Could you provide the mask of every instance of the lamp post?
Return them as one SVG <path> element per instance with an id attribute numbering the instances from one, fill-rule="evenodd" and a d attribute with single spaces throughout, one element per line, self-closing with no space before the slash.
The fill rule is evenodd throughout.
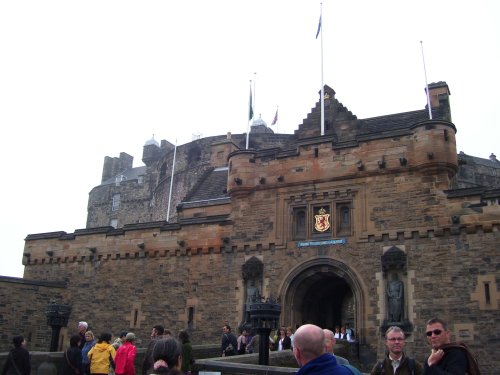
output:
<path id="1" fill-rule="evenodd" d="M 250 305 L 250 320 L 253 328 L 259 335 L 259 365 L 269 365 L 269 336 L 271 331 L 277 329 L 279 319 L 281 312 L 281 306 L 276 299 L 268 298 L 265 301 L 255 302 Z"/>
<path id="2" fill-rule="evenodd" d="M 57 304 L 53 301 L 47 305 L 46 310 L 47 324 L 52 327 L 51 341 L 49 351 L 53 352 L 57 351 L 60 331 L 62 327 L 66 327 L 68 322 L 69 317 L 71 312 L 71 307 L 67 305 Z"/>

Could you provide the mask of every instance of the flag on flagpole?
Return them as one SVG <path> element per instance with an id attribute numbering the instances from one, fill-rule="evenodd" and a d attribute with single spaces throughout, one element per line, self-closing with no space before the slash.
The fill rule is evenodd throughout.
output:
<path id="1" fill-rule="evenodd" d="M 321 29 L 322 19 L 322 15 L 320 15 L 318 26 L 318 27 L 316 35 L 316 39 L 317 39 Z"/>
<path id="2" fill-rule="evenodd" d="M 271 125 L 275 125 L 277 123 L 278 119 L 278 108 L 277 108 L 274 118 L 271 124 Z"/>
<path id="3" fill-rule="evenodd" d="M 250 85 L 250 91 L 249 108 L 249 121 L 251 121 L 253 117 L 254 114 L 253 113 L 252 96 L 252 90 Z"/>

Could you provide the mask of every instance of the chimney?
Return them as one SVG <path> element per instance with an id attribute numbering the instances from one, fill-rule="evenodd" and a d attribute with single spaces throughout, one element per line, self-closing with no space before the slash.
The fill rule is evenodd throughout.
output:
<path id="1" fill-rule="evenodd" d="M 449 88 L 446 82 L 441 81 L 436 83 L 432 83 L 428 85 L 429 92 L 429 96 L 432 109 L 440 109 L 443 116 L 444 114 L 444 119 L 451 122 L 451 112 L 449 99 L 449 95 L 451 95 Z"/>
<path id="2" fill-rule="evenodd" d="M 450 94 L 451 94 L 448 86 L 445 82 L 441 81 L 436 83 L 432 83 L 428 85 L 431 105 L 432 109 L 440 106 L 440 102 L 443 98 L 447 99 Z M 440 97 L 441 95 L 441 99 L 440 101 Z"/>

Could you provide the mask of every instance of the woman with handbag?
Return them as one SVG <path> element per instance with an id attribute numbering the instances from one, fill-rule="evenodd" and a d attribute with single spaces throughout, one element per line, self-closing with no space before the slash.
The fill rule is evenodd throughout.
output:
<path id="1" fill-rule="evenodd" d="M 2 371 L 2 375 L 30 375 L 31 370 L 30 355 L 26 349 L 27 343 L 23 336 L 19 335 L 13 338 L 14 348 L 10 351 Z"/>
<path id="2" fill-rule="evenodd" d="M 114 360 L 116 353 L 115 349 L 110 343 L 112 337 L 111 333 L 106 332 L 101 334 L 97 343 L 89 352 L 88 355 L 90 362 L 90 370 L 91 374 L 108 375 L 110 371 L 110 368 L 114 368 Z"/>
<path id="3" fill-rule="evenodd" d="M 63 368 L 63 375 L 82 375 L 82 356 L 80 346 L 81 338 L 79 334 L 77 334 L 70 337 L 70 346 L 64 353 L 65 360 L 65 364 Z"/>

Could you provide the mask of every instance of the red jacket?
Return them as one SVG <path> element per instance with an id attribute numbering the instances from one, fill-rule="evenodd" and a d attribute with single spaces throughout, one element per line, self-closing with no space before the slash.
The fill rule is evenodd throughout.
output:
<path id="1" fill-rule="evenodd" d="M 137 350 L 135 346 L 131 342 L 127 341 L 119 347 L 116 353 L 115 359 L 115 375 L 135 375 L 135 369 L 134 364 L 136 356 Z"/>

